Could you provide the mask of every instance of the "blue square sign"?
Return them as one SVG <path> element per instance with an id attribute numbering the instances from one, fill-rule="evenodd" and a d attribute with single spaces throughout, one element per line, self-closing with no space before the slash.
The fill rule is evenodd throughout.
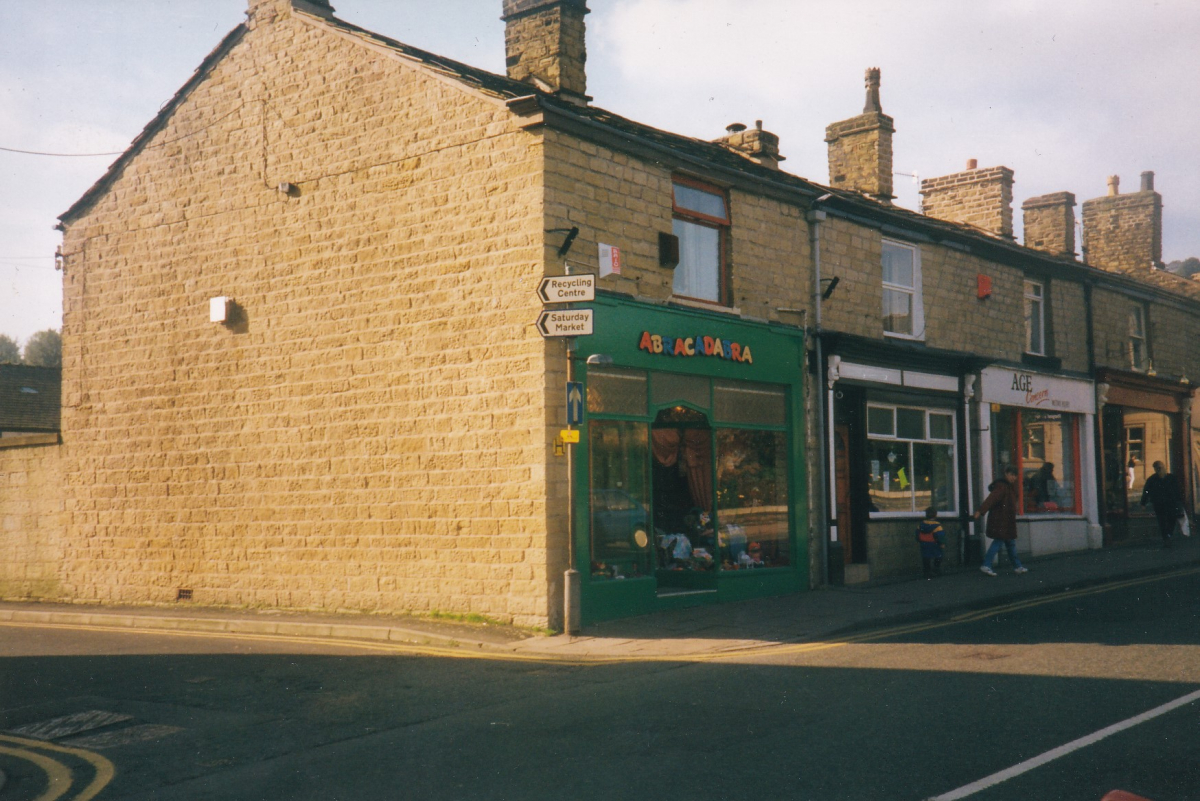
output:
<path id="1" fill-rule="evenodd" d="M 584 395 L 582 382 L 572 382 L 566 382 L 567 425 L 582 425 Z"/>

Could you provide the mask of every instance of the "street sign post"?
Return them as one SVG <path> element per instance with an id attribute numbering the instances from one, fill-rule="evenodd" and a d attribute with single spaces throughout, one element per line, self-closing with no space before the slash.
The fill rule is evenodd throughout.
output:
<path id="1" fill-rule="evenodd" d="M 592 301 L 595 297 L 595 276 L 591 274 L 581 274 L 577 275 L 557 276 L 544 277 L 539 284 L 537 294 L 544 303 L 562 303 L 580 301 Z"/>
<path id="2" fill-rule="evenodd" d="M 591 335 L 593 331 L 593 309 L 567 309 L 565 310 L 543 310 L 539 316 L 536 323 L 538 329 L 543 337 L 570 337 Z"/>
<path id="3" fill-rule="evenodd" d="M 566 385 L 566 391 L 567 425 L 573 426 L 582 424 L 583 412 L 583 386 L 582 382 L 569 381 Z"/>

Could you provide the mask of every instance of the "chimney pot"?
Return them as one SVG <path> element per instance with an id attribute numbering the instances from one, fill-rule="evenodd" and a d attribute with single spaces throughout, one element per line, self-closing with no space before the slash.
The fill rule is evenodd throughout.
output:
<path id="1" fill-rule="evenodd" d="M 1119 186 L 1120 180 L 1118 175 L 1113 175 L 1108 177 L 1107 181 L 1108 189 L 1108 196 L 1114 196 L 1119 195 Z"/>
<path id="2" fill-rule="evenodd" d="M 892 138 L 895 130 L 893 119 L 882 112 L 879 97 L 880 71 L 877 67 L 866 70 L 867 99 L 863 114 L 827 125 L 825 140 L 828 146 L 829 181 L 832 187 L 862 193 L 888 204 L 893 198 L 893 155 Z"/>
<path id="3" fill-rule="evenodd" d="M 763 121 L 760 119 L 755 121 L 755 125 L 756 129 L 760 131 L 763 130 Z M 1152 173 L 1149 174 L 1152 176 Z"/>
<path id="4" fill-rule="evenodd" d="M 880 69 L 876 67 L 867 69 L 865 74 L 866 92 L 866 98 L 863 113 L 879 113 L 882 111 L 880 97 L 880 86 L 881 74 Z"/>
<path id="5" fill-rule="evenodd" d="M 966 170 L 974 170 L 978 168 L 978 162 L 976 158 L 972 158 L 967 160 L 966 165 Z"/>
<path id="6" fill-rule="evenodd" d="M 1145 171 L 1141 173 L 1141 191 L 1154 191 L 1154 171 Z"/>

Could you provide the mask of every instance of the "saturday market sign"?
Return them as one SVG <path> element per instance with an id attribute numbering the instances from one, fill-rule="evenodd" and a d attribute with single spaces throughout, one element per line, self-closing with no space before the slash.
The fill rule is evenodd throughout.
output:
<path id="1" fill-rule="evenodd" d="M 639 350 L 652 354 L 676 357 L 692 357 L 705 356 L 752 364 L 753 358 L 750 346 L 730 340 L 709 336 L 681 337 L 671 337 L 644 331 L 640 339 Z"/>

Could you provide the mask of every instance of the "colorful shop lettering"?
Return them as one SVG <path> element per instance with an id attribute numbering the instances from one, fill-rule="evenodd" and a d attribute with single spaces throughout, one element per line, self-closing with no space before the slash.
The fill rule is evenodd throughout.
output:
<path id="1" fill-rule="evenodd" d="M 654 354 L 662 354 L 672 356 L 708 356 L 752 364 L 753 360 L 750 346 L 731 341 L 709 336 L 683 337 L 670 337 L 643 331 L 638 349 Z"/>

